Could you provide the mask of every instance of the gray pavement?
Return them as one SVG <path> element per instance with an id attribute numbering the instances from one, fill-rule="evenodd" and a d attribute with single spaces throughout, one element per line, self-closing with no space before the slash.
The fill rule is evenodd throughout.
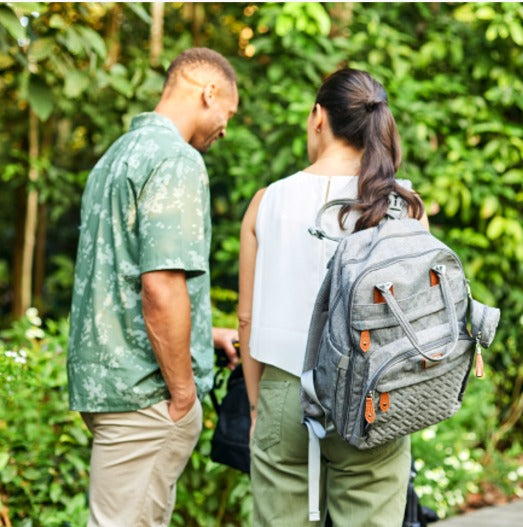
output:
<path id="1" fill-rule="evenodd" d="M 482 508 L 476 511 L 465 514 L 452 517 L 448 519 L 429 524 L 430 526 L 439 527 L 523 527 L 523 500 L 518 500 L 508 504 L 499 506 Z"/>

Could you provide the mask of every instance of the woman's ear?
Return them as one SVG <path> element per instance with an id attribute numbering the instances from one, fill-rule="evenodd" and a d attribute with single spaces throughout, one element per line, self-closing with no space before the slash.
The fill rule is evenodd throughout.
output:
<path id="1" fill-rule="evenodd" d="M 312 122 L 313 128 L 318 134 L 321 130 L 324 122 L 324 111 L 322 107 L 318 104 L 315 104 L 312 111 Z"/>

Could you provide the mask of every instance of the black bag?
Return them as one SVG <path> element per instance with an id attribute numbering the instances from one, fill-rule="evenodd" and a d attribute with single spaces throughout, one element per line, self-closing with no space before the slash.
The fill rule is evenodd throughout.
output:
<path id="1" fill-rule="evenodd" d="M 416 475 L 416 471 L 414 465 L 414 461 L 412 461 L 409 481 L 407 493 L 407 501 L 404 519 L 402 527 L 427 527 L 428 523 L 437 522 L 439 518 L 436 512 L 429 508 L 421 505 L 417 494 L 414 487 L 414 479 Z"/>
<path id="2" fill-rule="evenodd" d="M 216 427 L 211 442 L 211 459 L 216 462 L 227 465 L 246 473 L 250 473 L 249 435 L 251 423 L 249 405 L 242 367 L 240 364 L 231 372 L 227 382 L 227 391 L 221 402 L 217 400 L 215 389 L 220 387 L 223 382 L 224 372 L 222 368 L 216 375 L 214 386 L 210 393 L 211 398 L 218 417 Z"/>

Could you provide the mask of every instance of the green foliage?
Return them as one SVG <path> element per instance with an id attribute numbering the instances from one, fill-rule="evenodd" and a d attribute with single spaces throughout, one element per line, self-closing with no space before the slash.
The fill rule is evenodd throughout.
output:
<path id="1" fill-rule="evenodd" d="M 20 213 L 18 198 L 26 184 L 29 161 L 27 150 L 28 114 L 30 107 L 41 120 L 40 135 L 39 178 L 33 185 L 46 208 L 48 261 L 42 305 L 46 316 L 60 318 L 68 314 L 72 264 L 75 254 L 80 196 L 89 170 L 110 144 L 125 130 L 134 114 L 153 109 L 162 87 L 164 72 L 175 55 L 190 45 L 207 45 L 227 55 L 237 71 L 241 107 L 227 129 L 227 138 L 205 155 L 210 175 L 214 226 L 211 260 L 215 322 L 234 327 L 240 222 L 249 201 L 258 189 L 307 165 L 305 122 L 322 78 L 343 64 L 367 70 L 384 83 L 400 131 L 404 160 L 399 176 L 409 178 L 426 203 L 433 232 L 460 253 L 475 296 L 502 309 L 502 319 L 495 343 L 485 356 L 490 376 L 485 383 L 473 380 L 459 416 L 413 438 L 413 454 L 426 462 L 418 477 L 422 489 L 440 482 L 444 490 L 439 494 L 426 492 L 424 499 L 441 511 L 451 511 L 483 482 L 513 482 L 502 490 L 512 494 L 520 474 L 510 469 L 511 460 L 520 456 L 523 369 L 518 352 L 522 341 L 523 269 L 523 106 L 521 73 L 523 66 L 523 5 L 514 3 L 265 3 L 255 4 L 165 3 L 164 44 L 159 67 L 151 67 L 148 58 L 151 19 L 146 3 L 67 3 L 3 4 L 0 8 L 0 159 L 0 309 L 4 319 L 9 307 L 14 218 Z M 63 489 L 64 505 L 53 490 L 54 501 L 42 490 L 29 492 L 30 485 L 19 472 L 3 485 L 18 516 L 37 523 L 41 510 L 64 511 L 66 506 L 84 508 L 86 457 L 75 465 L 52 442 L 51 427 L 42 431 L 42 447 L 24 450 L 22 436 L 36 411 L 44 423 L 55 415 L 59 426 L 86 434 L 80 419 L 66 414 L 63 355 L 53 342 L 64 342 L 63 328 L 47 328 L 45 341 L 23 337 L 27 328 L 18 324 L 2 351 L 15 351 L 10 342 L 20 342 L 15 356 L 0 355 L 0 365 L 9 381 L 0 386 L 0 395 L 27 394 L 9 400 L 0 420 L 10 430 L 20 430 L 15 451 L 2 442 L 0 463 L 8 467 L 29 464 Z M 246 479 L 211 463 L 207 457 L 214 415 L 207 407 L 205 432 L 180 486 L 175 525 L 210 525 L 213 514 L 227 525 L 250 517 Z M 66 474 L 76 474 L 76 482 L 63 481 L 49 467 L 58 455 Z M 70 452 L 87 456 L 87 447 L 76 438 Z M 48 415 L 46 398 L 64 406 Z"/>
<path id="2" fill-rule="evenodd" d="M 469 381 L 462 407 L 452 418 L 412 435 L 412 452 L 418 474 L 414 483 L 422 504 L 436 510 L 441 519 L 458 508 L 464 506 L 469 495 L 481 493 L 483 482 L 494 482 L 505 495 L 523 496 L 523 471 L 518 460 L 523 453 L 523 442 L 515 440 L 511 448 L 511 454 L 503 459 L 496 455 L 496 460 L 490 459 L 486 447 L 489 443 L 491 431 L 495 427 L 499 417 L 496 402 L 495 378 L 491 369 L 487 368 L 484 379 L 472 377 Z"/>
<path id="3" fill-rule="evenodd" d="M 3 332 L 0 347 L 0 375 L 5 381 L 0 388 L 0 396 L 3 402 L 0 408 L 0 487 L 7 497 L 13 523 L 24 527 L 49 526 L 62 526 L 68 521 L 72 527 L 86 524 L 85 494 L 87 487 L 87 473 L 89 457 L 88 437 L 79 415 L 68 412 L 65 364 L 66 337 L 68 329 L 67 321 L 49 322 L 44 331 L 36 310 L 32 307 L 23 319 L 14 324 L 10 330 Z"/>
<path id="4" fill-rule="evenodd" d="M 0 407 L 0 495 L 5 495 L 13 524 L 22 527 L 85 526 L 88 514 L 87 499 L 90 435 L 78 413 L 68 411 L 68 402 L 65 357 L 69 321 L 64 319 L 57 322 L 48 319 L 44 328 L 35 308 L 31 308 L 23 319 L 1 333 L 0 348 L 0 399 L 4 402 Z M 177 487 L 177 506 L 171 525 L 193 527 L 229 527 L 250 523 L 251 505 L 249 479 L 238 472 L 210 461 L 210 442 L 215 425 L 216 415 L 208 397 L 204 402 L 204 428 L 198 445 Z M 224 300 L 228 300 L 228 295 L 217 293 Z M 221 322 L 226 322 L 227 317 L 224 313 Z M 223 388 L 217 395 L 223 396 Z"/>

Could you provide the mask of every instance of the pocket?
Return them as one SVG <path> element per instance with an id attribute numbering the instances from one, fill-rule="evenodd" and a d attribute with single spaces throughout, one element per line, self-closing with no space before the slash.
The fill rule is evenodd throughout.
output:
<path id="1" fill-rule="evenodd" d="M 374 304 L 354 304 L 351 337 L 356 348 L 371 356 L 374 351 L 404 337 L 406 333 L 389 307 L 386 303 L 378 303 Z M 448 313 L 446 309 L 443 295 L 440 286 L 428 287 L 413 295 L 395 298 L 399 307 L 407 320 L 417 334 L 422 332 L 427 328 L 441 326 L 442 330 L 440 337 L 448 336 L 450 331 Z M 458 320 L 464 319 L 468 303 L 468 299 L 465 281 L 461 277 L 449 280 L 449 287 L 456 310 Z M 370 333 L 366 349 L 361 349 L 362 335 L 364 331 Z"/>
<path id="2" fill-rule="evenodd" d="M 176 426 L 184 426 L 193 422 L 200 415 L 200 422 L 202 413 L 201 404 L 198 398 L 196 398 L 192 406 L 186 414 L 176 421 L 173 420 L 169 412 L 169 406 L 170 400 L 164 400 L 159 402 L 155 404 L 152 408 L 156 408 L 161 414 L 171 425 Z"/>
<path id="3" fill-rule="evenodd" d="M 289 387 L 289 381 L 275 381 L 262 379 L 260 385 L 258 403 L 258 410 L 253 438 L 253 441 L 260 449 L 265 450 L 279 443 L 281 439 L 281 431 L 282 427 L 283 411 Z"/>
<path id="4" fill-rule="evenodd" d="M 316 393 L 322 404 L 323 409 L 328 418 L 332 419 L 338 430 L 341 425 L 345 409 L 347 382 L 347 378 L 349 363 L 349 357 L 341 353 L 332 341 L 326 330 L 322 343 L 321 351 L 318 355 L 318 361 L 314 373 L 314 382 Z"/>
<path id="5" fill-rule="evenodd" d="M 173 421 L 174 425 L 185 428 L 191 426 L 194 422 L 198 422 L 201 426 L 202 416 L 202 409 L 201 404 L 198 398 L 196 398 L 193 405 L 189 411 L 181 418 L 176 421 Z"/>
<path id="6" fill-rule="evenodd" d="M 464 389 L 473 362 L 472 341 L 468 339 L 463 339 L 458 342 L 457 355 L 442 363 L 438 363 L 424 370 L 420 366 L 417 372 L 402 371 L 399 365 L 389 378 L 386 374 L 375 387 L 373 404 L 375 411 L 375 421 L 370 425 L 364 423 L 363 414 L 361 420 L 366 431 L 365 442 L 367 447 L 375 446 L 399 436 L 409 434 L 451 417 L 460 407 Z M 385 394 L 387 399 L 386 407 L 382 408 L 381 400 Z M 419 356 L 413 356 L 410 360 L 419 362 Z"/>

